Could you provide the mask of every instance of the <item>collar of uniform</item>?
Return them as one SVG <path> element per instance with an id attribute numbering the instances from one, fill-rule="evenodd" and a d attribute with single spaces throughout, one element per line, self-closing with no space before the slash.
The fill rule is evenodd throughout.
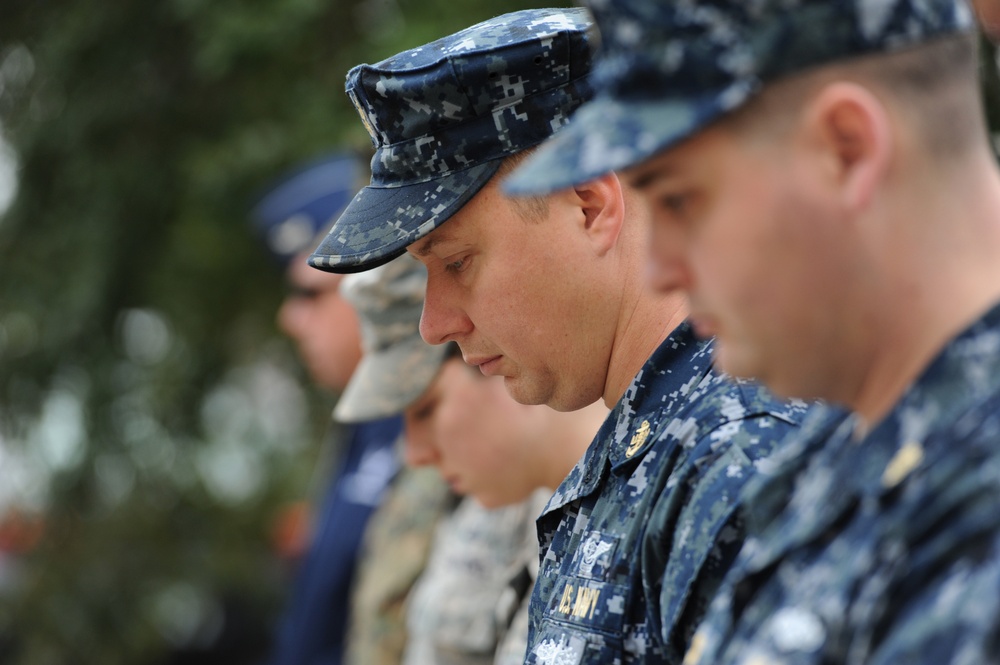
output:
<path id="1" fill-rule="evenodd" d="M 605 442 L 607 437 L 606 431 L 612 420 L 612 414 L 605 420 L 593 441 L 582 458 L 577 463 L 555 491 L 551 497 L 542 514 L 544 515 L 558 509 L 579 498 L 590 494 L 595 491 L 605 472 L 608 454 L 608 447 Z"/>
<path id="2" fill-rule="evenodd" d="M 856 418 L 849 418 L 835 428 L 803 428 L 799 436 L 814 439 L 804 445 L 808 452 L 800 464 L 791 464 L 748 497 L 748 505 L 767 504 L 769 492 L 786 500 L 784 505 L 765 508 L 774 518 L 754 514 L 762 536 L 750 539 L 744 553 L 749 571 L 761 570 L 789 550 L 815 539 L 851 508 L 882 502 L 913 476 L 918 477 L 942 459 L 966 456 L 959 448 L 961 435 L 954 431 L 961 415 L 983 411 L 976 407 L 989 396 L 1000 393 L 1000 303 L 960 335 L 952 340 L 915 381 L 888 415 L 860 441 L 853 440 L 852 431 Z"/>
<path id="3" fill-rule="evenodd" d="M 846 418 L 843 411 L 817 409 L 795 434 L 783 443 L 773 456 L 758 467 L 760 474 L 750 481 L 744 493 L 744 505 L 747 512 L 748 539 L 740 554 L 744 569 L 752 573 L 762 570 L 794 547 L 806 542 L 823 530 L 855 502 L 854 494 L 847 492 L 829 492 L 829 472 L 834 451 L 849 445 L 854 418 Z M 824 494 L 821 501 L 816 499 L 816 491 Z M 823 479 L 822 483 L 813 478 L 817 473 Z M 809 482 L 802 483 L 802 477 L 809 477 Z"/>
<path id="4" fill-rule="evenodd" d="M 609 458 L 613 469 L 640 460 L 651 445 L 664 414 L 672 414 L 685 402 L 685 398 L 700 382 L 711 366 L 711 340 L 701 341 L 696 339 L 689 324 L 685 321 L 663 342 L 646 362 L 602 425 L 584 456 L 571 471 L 553 494 L 544 512 L 549 513 L 595 491 L 608 469 Z M 628 455 L 629 445 L 641 429 L 647 432 L 632 450 Z"/>
<path id="5" fill-rule="evenodd" d="M 689 323 L 685 321 L 664 340 L 639 371 L 612 412 L 605 426 L 612 425 L 607 431 L 602 427 L 602 441 L 607 441 L 608 455 L 613 469 L 632 464 L 641 459 L 657 439 L 661 428 L 678 416 L 689 402 L 689 396 L 701 383 L 711 369 L 713 340 L 697 340 Z"/>
<path id="6" fill-rule="evenodd" d="M 860 441 L 846 449 L 844 463 L 855 462 L 861 472 L 854 475 L 856 490 L 864 495 L 878 497 L 894 490 L 917 469 L 923 466 L 936 455 L 929 440 L 934 432 L 954 428 L 959 417 L 989 395 L 1000 392 L 1000 302 L 949 342 L 908 389 L 887 416 Z"/>

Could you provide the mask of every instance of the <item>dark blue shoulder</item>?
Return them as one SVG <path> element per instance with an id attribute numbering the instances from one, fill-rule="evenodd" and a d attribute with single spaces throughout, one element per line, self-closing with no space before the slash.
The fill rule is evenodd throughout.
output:
<path id="1" fill-rule="evenodd" d="M 751 380 L 735 379 L 713 368 L 704 378 L 696 390 L 701 394 L 693 401 L 696 405 L 695 417 L 705 424 L 712 423 L 712 428 L 749 419 L 771 418 L 786 424 L 796 426 L 802 423 L 813 406 L 813 403 L 798 399 L 781 399 L 759 383 Z"/>

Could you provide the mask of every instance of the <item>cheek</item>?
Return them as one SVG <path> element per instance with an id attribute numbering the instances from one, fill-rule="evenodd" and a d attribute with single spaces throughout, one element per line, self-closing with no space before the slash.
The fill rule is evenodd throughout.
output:
<path id="1" fill-rule="evenodd" d="M 322 316 L 327 322 L 340 321 L 352 321 L 356 322 L 356 316 L 353 309 L 350 304 L 336 293 L 327 294 L 326 299 L 317 304 L 317 312 L 322 312 Z"/>
<path id="2" fill-rule="evenodd" d="M 297 300 L 287 300 L 281 307 L 278 314 L 278 322 L 279 326 L 284 333 L 290 337 L 297 339 L 304 326 L 303 323 L 306 319 L 303 304 Z"/>
<path id="3" fill-rule="evenodd" d="M 821 208 L 817 208 L 809 199 L 785 189 L 764 200 L 761 206 L 754 211 L 744 232 L 733 237 L 733 245 L 728 254 L 730 272 L 728 276 L 730 297 L 754 331 L 778 340 L 805 326 L 814 324 L 813 319 L 823 311 L 817 304 L 822 303 L 828 290 L 823 287 L 824 264 L 838 241 L 835 237 L 823 239 L 818 230 L 828 227 Z"/>
<path id="4" fill-rule="evenodd" d="M 330 345 L 337 348 L 347 348 L 360 347 L 360 334 L 358 318 L 352 307 L 345 301 L 338 297 L 334 302 L 325 303 L 321 315 L 317 315 L 316 319 L 311 323 L 319 330 L 323 330 L 330 341 Z"/>
<path id="5" fill-rule="evenodd" d="M 545 312 L 545 294 L 539 285 L 550 285 L 551 281 L 534 267 L 517 264 L 508 264 L 488 275 L 481 276 L 479 282 L 482 286 L 469 298 L 468 316 L 481 335 L 498 347 L 500 351 L 522 362 L 531 356 L 539 340 L 539 326 L 546 318 L 539 315 Z"/>
<path id="6" fill-rule="evenodd" d="M 467 456 L 470 442 L 474 441 L 476 430 L 475 414 L 470 412 L 464 399 L 453 399 L 439 406 L 435 415 L 434 438 L 437 447 L 446 462 L 460 462 Z"/>
<path id="7" fill-rule="evenodd" d="M 733 183 L 707 219 L 691 237 L 692 262 L 700 283 L 717 297 L 728 298 L 730 307 L 741 308 L 758 307 L 769 299 L 769 294 L 775 287 L 774 277 L 781 273 L 774 269 L 795 249 L 788 246 L 790 240 L 784 222 L 790 202 L 764 178 L 755 179 L 743 178 L 737 183 Z"/>
<path id="8" fill-rule="evenodd" d="M 665 265 L 683 258 L 689 241 L 684 232 L 681 225 L 668 214 L 657 208 L 652 211 L 649 237 L 650 253 L 653 261 L 661 265 Z"/>
<path id="9" fill-rule="evenodd" d="M 452 459 L 461 464 L 468 470 L 482 468 L 489 471 L 493 462 L 502 452 L 498 452 L 504 439 L 510 433 L 510 426 L 504 419 L 496 402 L 491 399 L 493 389 L 498 386 L 503 391 L 502 381 L 473 377 L 460 393 L 460 397 L 454 400 L 443 415 L 447 431 L 441 445 L 447 448 Z"/>
<path id="10" fill-rule="evenodd" d="M 738 235 L 721 229 L 718 235 L 710 231 L 701 234 L 692 244 L 688 255 L 691 273 L 691 298 L 693 303 L 713 309 L 715 315 L 724 314 L 728 310 L 738 310 L 750 305 L 748 298 L 752 300 L 760 295 L 764 287 L 754 275 L 757 269 L 754 262 L 764 258 L 751 249 L 748 240 Z"/>

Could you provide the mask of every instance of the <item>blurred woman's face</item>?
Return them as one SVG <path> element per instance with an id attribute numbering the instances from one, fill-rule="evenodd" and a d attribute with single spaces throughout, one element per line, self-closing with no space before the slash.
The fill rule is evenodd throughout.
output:
<path id="1" fill-rule="evenodd" d="M 405 412 L 407 463 L 414 466 L 434 465 L 456 493 L 472 496 L 489 509 L 522 501 L 540 485 L 536 439 L 541 423 L 538 410 L 548 407 L 521 405 L 507 394 L 502 378 L 485 378 L 458 358 L 446 360 L 432 385 Z"/>

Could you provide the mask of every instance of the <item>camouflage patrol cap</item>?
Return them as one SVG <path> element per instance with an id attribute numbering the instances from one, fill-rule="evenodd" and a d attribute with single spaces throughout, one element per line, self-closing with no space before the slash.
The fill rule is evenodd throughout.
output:
<path id="1" fill-rule="evenodd" d="M 285 266 L 297 255 L 312 247 L 343 211 L 361 186 L 361 164 L 356 155 L 345 152 L 336 152 L 307 163 L 282 176 L 270 186 L 254 205 L 250 213 L 252 226 L 278 264 Z"/>
<path id="2" fill-rule="evenodd" d="M 586 181 L 608 172 L 634 165 L 691 136 L 725 114 L 745 104 L 770 81 L 809 68 L 855 57 L 906 48 L 944 35 L 973 29 L 973 14 L 961 0 L 589 0 L 602 40 L 592 79 L 596 98 L 581 108 L 569 125 L 519 167 L 503 185 L 512 194 L 543 194 Z"/>
<path id="3" fill-rule="evenodd" d="M 588 76 L 591 60 L 589 12 L 578 8 L 529 10 L 503 15 L 426 45 L 399 54 L 374 65 L 359 65 L 348 72 L 346 89 L 374 143 L 371 185 L 360 191 L 308 261 L 312 266 L 332 272 L 358 272 L 380 265 L 404 252 L 406 246 L 425 236 L 455 213 L 492 178 L 503 158 L 539 144 L 561 126 L 589 94 Z"/>
<path id="4" fill-rule="evenodd" d="M 371 272 L 349 276 L 341 283 L 341 293 L 357 311 L 361 327 L 363 356 L 335 409 L 334 416 L 342 422 L 356 422 L 385 417 L 400 413 L 423 393 L 434 379 L 448 352 L 447 345 L 433 346 L 423 341 L 418 330 L 427 278 L 424 265 L 407 253 Z"/>

